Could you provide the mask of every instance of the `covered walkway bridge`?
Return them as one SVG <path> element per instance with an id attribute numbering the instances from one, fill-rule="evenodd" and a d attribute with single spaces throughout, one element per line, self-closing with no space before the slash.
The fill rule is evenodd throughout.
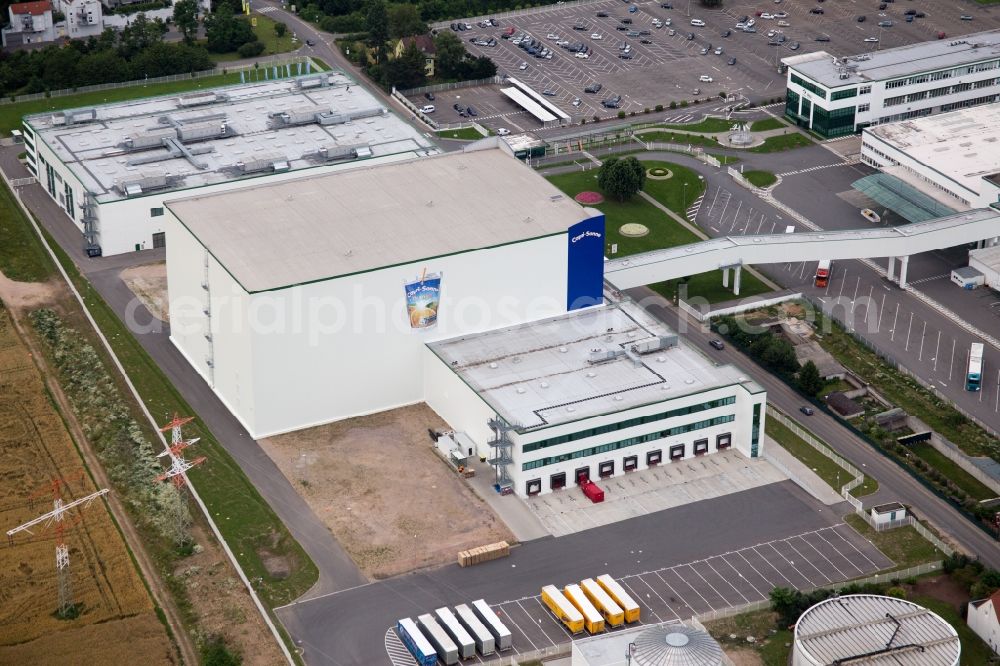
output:
<path id="1" fill-rule="evenodd" d="M 894 280 L 896 259 L 900 259 L 899 286 L 905 288 L 909 256 L 919 253 L 982 241 L 987 245 L 996 245 L 1000 239 L 1000 212 L 993 209 L 976 209 L 928 221 L 888 228 L 722 237 L 691 244 L 610 260 L 605 263 L 605 279 L 618 289 L 622 290 L 721 269 L 727 286 L 729 269 L 735 269 L 734 294 L 739 295 L 741 269 L 744 264 L 785 263 L 793 256 L 797 261 L 809 261 L 889 257 L 888 278 Z"/>

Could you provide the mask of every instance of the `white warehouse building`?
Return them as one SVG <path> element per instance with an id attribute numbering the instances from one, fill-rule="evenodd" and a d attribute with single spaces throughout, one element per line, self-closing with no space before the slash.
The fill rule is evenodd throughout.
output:
<path id="1" fill-rule="evenodd" d="M 82 233 L 85 250 L 92 256 L 117 254 L 164 246 L 165 236 L 164 202 L 196 192 L 200 195 L 251 187 L 313 173 L 329 173 L 365 163 L 385 163 L 439 152 L 432 142 L 402 119 L 392 114 L 370 93 L 341 72 L 327 72 L 187 93 L 28 116 L 22 121 L 27 167 Z"/>
<path id="2" fill-rule="evenodd" d="M 424 401 L 424 344 L 431 341 L 565 313 L 568 309 L 601 302 L 603 279 L 603 214 L 583 208 L 515 158 L 502 142 L 494 138 L 478 143 L 478 149 L 291 180 L 237 191 L 167 202 L 167 263 L 172 341 L 253 436 L 258 438 Z"/>
<path id="3" fill-rule="evenodd" d="M 682 342 L 674 332 L 637 305 L 624 300 L 547 319 L 431 343 L 425 372 L 426 402 L 453 427 L 467 433 L 493 465 L 499 466 L 498 484 L 510 483 L 519 496 L 537 495 L 579 483 L 582 476 L 594 481 L 734 448 L 748 457 L 759 457 L 766 409 L 766 392 L 732 366 L 719 366 Z"/>
<path id="4" fill-rule="evenodd" d="M 952 212 L 962 212 L 975 208 L 985 208 L 1000 203 L 1000 103 L 964 109 L 929 117 L 896 122 L 867 128 L 862 135 L 861 157 L 862 161 L 922 192 Z"/>
<path id="5" fill-rule="evenodd" d="M 1000 100 L 1000 30 L 964 35 L 960 38 L 935 40 L 838 59 L 824 51 L 788 57 L 781 61 L 787 68 L 787 81 L 785 117 L 828 138 L 854 133 L 868 126 L 940 113 Z"/>

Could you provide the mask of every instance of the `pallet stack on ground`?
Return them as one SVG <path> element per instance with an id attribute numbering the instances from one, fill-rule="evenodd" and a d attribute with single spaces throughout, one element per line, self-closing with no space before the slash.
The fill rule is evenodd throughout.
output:
<path id="1" fill-rule="evenodd" d="M 458 552 L 458 564 L 463 567 L 469 566 L 496 559 L 510 555 L 510 545 L 505 541 L 494 543 Z"/>

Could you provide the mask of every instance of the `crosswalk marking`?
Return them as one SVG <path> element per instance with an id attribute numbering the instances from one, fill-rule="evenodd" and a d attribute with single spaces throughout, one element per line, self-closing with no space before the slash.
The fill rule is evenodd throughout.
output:
<path id="1" fill-rule="evenodd" d="M 264 14 L 271 13 L 277 11 L 277 8 L 270 6 L 264 6 L 255 10 L 257 13 Z"/>
<path id="2" fill-rule="evenodd" d="M 938 275 L 931 276 L 915 280 L 908 280 L 908 284 L 912 285 L 925 283 L 932 281 L 946 278 L 950 278 L 950 273 L 946 273 Z"/>
<path id="3" fill-rule="evenodd" d="M 686 211 L 687 215 L 687 219 L 692 222 L 696 219 L 701 206 L 704 199 L 704 195 L 700 195 L 695 201 Z"/>
<path id="4" fill-rule="evenodd" d="M 837 166 L 844 166 L 844 162 L 823 165 L 819 165 L 806 168 L 789 172 L 781 173 L 777 174 L 778 177 L 784 177 L 801 174 Z"/>

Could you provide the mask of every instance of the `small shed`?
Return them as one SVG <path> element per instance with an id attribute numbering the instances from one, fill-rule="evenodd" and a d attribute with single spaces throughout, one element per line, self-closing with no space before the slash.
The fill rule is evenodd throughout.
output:
<path id="1" fill-rule="evenodd" d="M 837 392 L 829 394 L 826 398 L 827 405 L 843 418 L 850 419 L 863 414 L 865 410 L 860 404 L 849 398 L 842 392 Z"/>
<path id="2" fill-rule="evenodd" d="M 952 270 L 951 275 L 951 281 L 964 289 L 971 290 L 976 288 L 985 284 L 985 276 L 982 272 L 971 266 L 966 266 Z"/>
<path id="3" fill-rule="evenodd" d="M 900 521 L 905 520 L 907 516 L 907 510 L 905 506 L 898 502 L 892 502 L 871 507 L 870 514 L 876 525 L 890 524 Z"/>
<path id="4" fill-rule="evenodd" d="M 885 430 L 892 431 L 906 427 L 907 423 L 907 413 L 901 408 L 896 407 L 875 415 L 874 420 L 879 427 Z"/>
<path id="5" fill-rule="evenodd" d="M 795 356 L 801 365 L 811 361 L 817 366 L 820 376 L 829 381 L 843 379 L 846 375 L 846 370 L 830 353 L 825 350 L 816 342 L 812 341 L 794 345 Z"/>

